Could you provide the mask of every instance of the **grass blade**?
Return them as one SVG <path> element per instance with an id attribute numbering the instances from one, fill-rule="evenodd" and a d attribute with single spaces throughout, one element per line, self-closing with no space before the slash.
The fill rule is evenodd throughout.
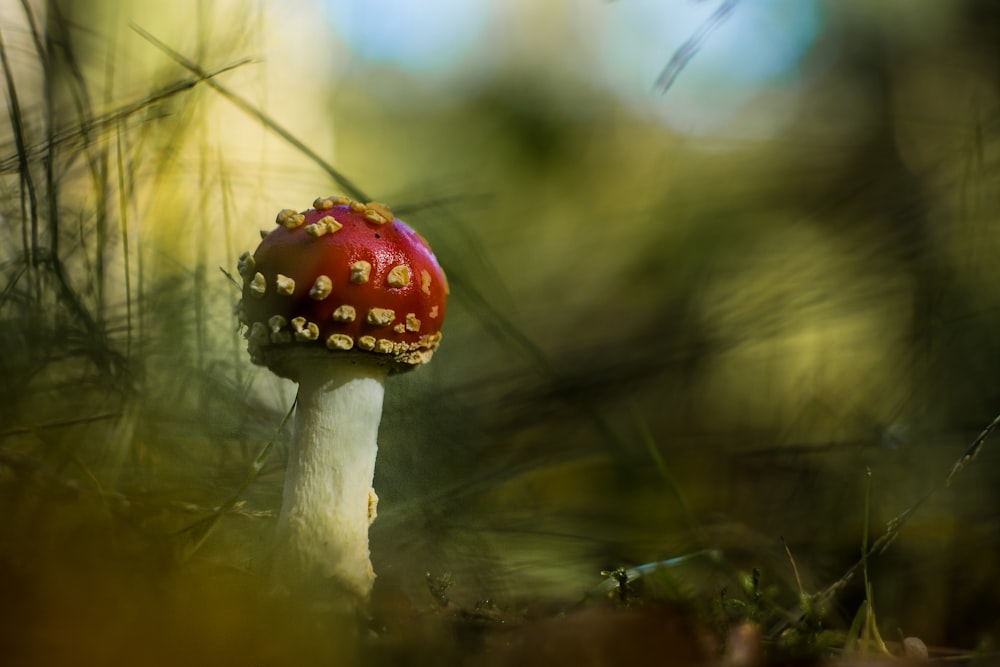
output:
<path id="1" fill-rule="evenodd" d="M 272 118 L 243 98 L 220 84 L 206 77 L 201 67 L 186 58 L 134 23 L 130 26 L 141 36 L 191 72 L 197 74 L 199 78 L 245 113 L 249 115 L 308 157 L 321 168 L 350 196 L 356 199 L 365 200 L 370 199 L 361 188 L 328 163 L 317 153 Z"/>

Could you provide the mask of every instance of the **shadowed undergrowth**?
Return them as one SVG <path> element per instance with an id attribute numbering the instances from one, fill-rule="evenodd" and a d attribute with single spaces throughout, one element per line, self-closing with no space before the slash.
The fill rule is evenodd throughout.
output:
<path id="1" fill-rule="evenodd" d="M 665 653 L 698 661 L 762 643 L 775 657 L 877 656 L 880 641 L 901 655 L 903 637 L 921 636 L 939 657 L 994 650 L 996 585 L 995 455 L 985 446 L 996 410 L 995 264 L 989 251 L 996 192 L 997 109 L 985 107 L 969 141 L 934 163 L 913 163 L 888 91 L 867 101 L 873 121 L 843 146 L 736 145 L 704 153 L 580 83 L 497 82 L 439 109 L 387 108 L 348 79 L 320 109 L 352 127 L 332 161 L 319 140 L 304 140 L 255 84 L 265 18 L 234 23 L 206 8 L 196 18 L 193 42 L 175 45 L 150 24 L 99 31 L 74 7 L 53 0 L 0 27 L 7 123 L 0 135 L 0 373 L 0 584 L 4 589 L 0 645 L 12 663 L 107 664 L 142 655 L 149 664 L 191 662 L 447 664 L 572 661 L 582 648 L 610 663 Z M 276 210 L 333 190 L 360 197 L 364 186 L 429 238 L 454 289 L 442 349 L 428 368 L 389 383 L 376 482 L 381 499 L 371 553 L 379 576 L 370 620 L 347 619 L 269 596 L 263 577 L 282 480 L 292 388 L 249 364 L 231 309 L 238 293 L 225 274 Z M 871 84 L 865 61 L 892 82 L 921 74 L 858 48 L 823 64 L 792 133 L 815 137 L 808 109 L 825 104 L 833 83 Z M 349 167 L 372 140 L 408 149 L 382 183 L 357 184 Z M 846 33 L 872 47 L 905 50 L 905 40 L 882 34 L 856 35 L 847 18 L 829 28 L 830 54 Z M 122 54 L 156 58 L 153 79 L 135 76 Z M 454 171 L 423 170 L 431 156 Z M 247 146 L 260 146 L 261 164 L 248 159 Z"/>

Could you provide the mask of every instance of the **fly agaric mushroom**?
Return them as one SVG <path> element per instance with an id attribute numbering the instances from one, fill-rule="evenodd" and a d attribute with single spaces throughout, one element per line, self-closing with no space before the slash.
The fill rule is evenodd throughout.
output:
<path id="1" fill-rule="evenodd" d="M 241 255 L 238 268 L 243 280 L 242 300 L 237 312 L 246 329 L 250 360 L 299 385 L 273 569 L 282 584 L 293 590 L 329 579 L 362 600 L 367 598 L 375 576 L 369 558 L 368 529 L 376 514 L 377 497 L 372 486 L 383 397 L 383 382 L 387 375 L 413 369 L 429 360 L 439 344 L 448 288 L 446 278 L 425 240 L 380 204 L 352 201 L 343 197 L 320 197 L 307 211 L 282 210 L 273 231 L 265 232 L 257 251 Z"/>

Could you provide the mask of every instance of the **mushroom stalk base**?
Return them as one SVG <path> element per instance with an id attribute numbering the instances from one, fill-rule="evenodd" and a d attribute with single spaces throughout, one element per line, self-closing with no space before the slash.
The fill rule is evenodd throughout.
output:
<path id="1" fill-rule="evenodd" d="M 308 358 L 301 369 L 291 369 L 300 382 L 284 488 L 283 505 L 279 519 L 272 573 L 278 585 L 294 593 L 326 590 L 329 585 L 365 601 L 368 597 L 375 577 L 369 558 L 368 529 L 375 516 L 377 498 L 372 487 L 384 391 L 385 367 L 365 364 L 318 364 Z"/>

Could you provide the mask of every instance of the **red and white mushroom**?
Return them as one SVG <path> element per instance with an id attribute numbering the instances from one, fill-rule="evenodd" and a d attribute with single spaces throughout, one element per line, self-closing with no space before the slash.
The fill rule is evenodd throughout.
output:
<path id="1" fill-rule="evenodd" d="M 237 313 L 245 326 L 251 361 L 299 384 L 299 388 L 273 567 L 274 575 L 289 589 L 308 587 L 327 579 L 361 599 L 368 597 L 374 578 L 369 556 L 368 529 L 376 514 L 377 497 L 372 486 L 383 397 L 383 382 L 387 375 L 409 370 L 429 361 L 439 344 L 448 288 L 445 276 L 424 238 L 396 218 L 384 204 L 356 202 L 343 197 L 320 197 L 304 212 L 285 209 L 277 215 L 277 228 L 265 233 L 255 253 L 245 253 L 238 259 L 244 294 Z"/>

